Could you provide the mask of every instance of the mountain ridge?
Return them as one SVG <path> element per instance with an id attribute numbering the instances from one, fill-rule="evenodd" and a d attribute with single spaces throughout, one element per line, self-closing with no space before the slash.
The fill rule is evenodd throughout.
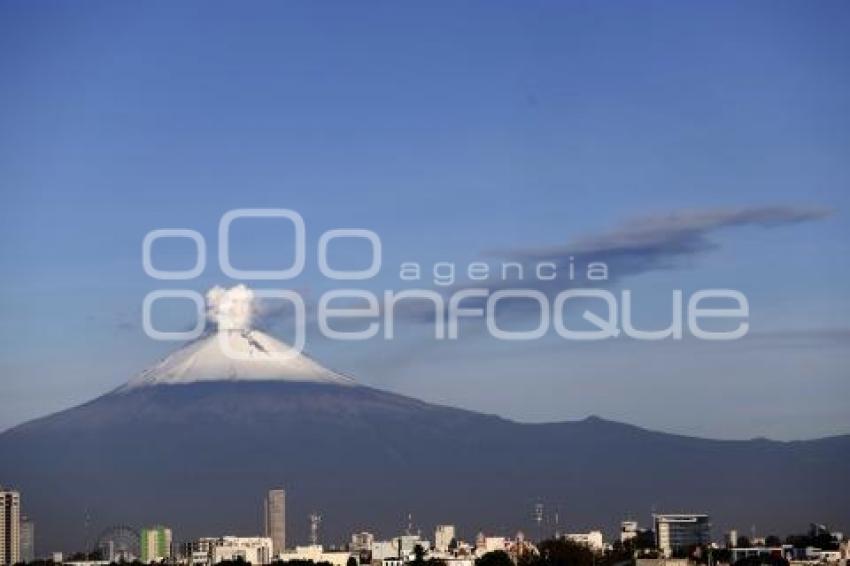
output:
<path id="1" fill-rule="evenodd" d="M 519 530 L 536 532 L 530 511 L 538 501 L 560 510 L 564 528 L 575 531 L 599 528 L 615 533 L 619 520 L 639 510 L 700 510 L 714 514 L 718 528 L 757 524 L 779 534 L 793 532 L 813 520 L 845 529 L 850 498 L 844 485 L 850 474 L 850 434 L 817 441 L 714 440 L 660 432 L 596 417 L 550 423 L 522 423 L 495 415 L 432 403 L 363 385 L 301 354 L 279 357 L 274 353 L 291 353 L 290 347 L 256 330 L 208 334 L 182 347 L 125 384 L 86 403 L 23 423 L 0 434 L 0 466 L 0 482 L 20 488 L 25 512 L 39 523 L 38 552 L 78 550 L 95 542 L 86 526 L 166 524 L 174 528 L 177 540 L 221 534 L 256 534 L 263 531 L 260 513 L 263 494 L 270 488 L 285 487 L 291 540 L 305 542 L 308 513 L 321 511 L 326 541 L 344 542 L 351 532 L 367 529 L 387 538 L 403 530 L 410 512 L 424 525 L 455 523 L 463 537 L 471 540 L 479 530 L 509 534 Z M 231 357 L 221 348 L 233 346 L 239 356 Z"/>
<path id="2" fill-rule="evenodd" d="M 262 532 L 257 513 L 265 490 L 279 485 L 287 489 L 293 539 L 306 541 L 307 515 L 317 509 L 326 517 L 326 536 L 335 543 L 346 539 L 348 533 L 367 527 L 387 537 L 398 532 L 410 511 L 425 525 L 454 521 L 467 539 L 480 530 L 509 534 L 517 530 L 533 531 L 530 510 L 538 499 L 561 509 L 565 524 L 571 530 L 599 528 L 615 533 L 618 521 L 637 510 L 702 510 L 713 514 L 718 528 L 756 524 L 782 535 L 815 519 L 842 528 L 850 498 L 841 490 L 850 474 L 850 436 L 794 442 L 702 439 L 658 432 L 597 417 L 553 423 L 520 423 L 492 415 L 434 404 L 361 385 L 354 387 L 312 382 L 204 381 L 112 391 L 82 405 L 28 422 L 0 434 L 0 452 L 16 456 L 0 462 L 0 479 L 22 489 L 25 512 L 39 521 L 41 541 L 51 545 L 41 550 L 75 549 L 87 536 L 81 526 L 86 512 L 100 528 L 113 524 L 169 524 L 183 538 L 235 532 L 245 534 Z"/>
<path id="3" fill-rule="evenodd" d="M 537 426 L 541 427 L 587 423 L 613 424 L 628 429 L 632 429 L 646 433 L 712 442 L 743 443 L 793 444 L 829 442 L 835 440 L 850 440 L 850 433 L 838 433 L 814 438 L 792 439 L 776 439 L 762 436 L 747 438 L 718 438 L 657 429 L 594 414 L 576 419 L 568 419 L 538 422 L 534 421 L 530 422 L 503 416 L 496 413 L 456 406 L 439 402 L 427 401 L 405 394 L 365 384 L 358 384 L 357 386 L 374 391 L 381 392 L 424 404 L 497 418 L 507 422 L 521 426 Z M 0 431 L 0 435 L 52 417 L 89 405 L 109 395 L 126 392 L 126 382 L 88 401 L 23 421 Z M 157 384 L 167 387 L 181 387 L 189 384 Z M 256 383 L 266 383 L 261 380 Z"/>

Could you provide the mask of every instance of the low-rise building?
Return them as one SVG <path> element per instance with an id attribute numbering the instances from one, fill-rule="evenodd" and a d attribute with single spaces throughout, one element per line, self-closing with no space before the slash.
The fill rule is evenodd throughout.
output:
<path id="1" fill-rule="evenodd" d="M 353 553 L 361 554 L 366 553 L 370 553 L 372 550 L 372 546 L 374 542 L 374 534 L 367 532 L 361 532 L 359 533 L 355 533 L 351 535 L 351 541 L 349 544 L 349 550 Z"/>
<path id="2" fill-rule="evenodd" d="M 448 552 L 450 546 L 455 537 L 456 534 L 454 525 L 438 525 L 435 532 L 434 547 L 437 552 Z"/>
<path id="3" fill-rule="evenodd" d="M 621 521 L 620 536 L 620 542 L 625 543 L 636 538 L 637 538 L 639 529 L 638 522 L 631 520 Z"/>
<path id="4" fill-rule="evenodd" d="M 516 562 L 522 557 L 538 553 L 537 549 L 531 542 L 526 540 L 523 532 L 518 532 L 514 538 L 502 536 L 485 536 L 484 533 L 479 533 L 476 538 L 473 556 L 478 558 L 490 552 L 500 551 L 505 552 Z M 456 557 L 462 557 L 469 554 L 468 545 L 460 540 L 457 546 Z"/>
<path id="5" fill-rule="evenodd" d="M 392 541 L 373 541 L 372 546 L 372 561 L 385 561 L 400 558 L 396 544 Z"/>
<path id="6" fill-rule="evenodd" d="M 234 561 L 241 559 L 255 566 L 271 564 L 273 543 L 271 537 L 244 537 L 226 536 L 216 539 L 212 549 L 211 558 L 213 564 L 228 560 Z"/>
<path id="7" fill-rule="evenodd" d="M 524 558 L 539 554 L 537 547 L 530 541 L 526 540 L 524 535 L 521 531 L 517 533 L 515 538 L 506 540 L 506 551 L 511 557 L 515 563 L 519 563 Z"/>
<path id="8" fill-rule="evenodd" d="M 424 552 L 430 551 L 431 547 L 430 541 L 423 539 L 418 535 L 408 535 L 402 535 L 394 538 L 393 541 L 398 551 L 398 556 L 404 559 L 408 559 L 413 557 L 415 552 L 416 547 L 421 547 Z"/>
<path id="9" fill-rule="evenodd" d="M 635 561 L 635 566 L 695 566 L 686 558 L 676 559 L 662 558 L 637 558 Z"/>
<path id="10" fill-rule="evenodd" d="M 758 546 L 744 547 L 734 547 L 729 549 L 730 553 L 730 563 L 734 563 L 742 559 L 757 556 L 768 557 L 772 556 L 782 558 L 789 559 L 793 558 L 794 550 L 792 545 L 783 545 L 775 547 Z"/>
<path id="11" fill-rule="evenodd" d="M 562 535 L 563 539 L 585 546 L 595 552 L 601 552 L 604 548 L 604 538 L 602 532 L 598 530 L 594 530 L 586 533 L 574 533 Z"/>
<path id="12" fill-rule="evenodd" d="M 320 545 L 308 545 L 306 546 L 298 546 L 293 550 L 288 550 L 282 553 L 278 554 L 276 558 L 284 562 L 295 560 L 310 560 L 315 563 L 326 562 L 334 566 L 346 566 L 349 559 L 353 554 L 348 551 L 327 551 Z"/>
<path id="13" fill-rule="evenodd" d="M 475 554 L 479 557 L 489 552 L 498 551 L 506 551 L 506 538 L 503 536 L 485 536 L 484 533 L 479 533 L 476 538 L 476 547 Z"/>

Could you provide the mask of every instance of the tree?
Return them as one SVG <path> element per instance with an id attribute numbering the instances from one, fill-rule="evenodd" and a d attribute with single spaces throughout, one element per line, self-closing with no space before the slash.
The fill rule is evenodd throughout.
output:
<path id="1" fill-rule="evenodd" d="M 523 557 L 520 566 L 601 566 L 602 560 L 597 565 L 596 556 L 587 546 L 570 541 L 559 539 L 544 540 L 538 545 L 539 555 Z"/>
<path id="2" fill-rule="evenodd" d="M 782 545 L 781 539 L 777 536 L 773 535 L 770 535 L 765 538 L 765 546 L 770 547 L 778 547 Z"/>
<path id="3" fill-rule="evenodd" d="M 321 561 L 317 563 L 312 560 L 308 559 L 295 559 L 287 561 L 276 560 L 272 562 L 272 566 L 332 566 L 329 562 L 325 561 Z"/>
<path id="4" fill-rule="evenodd" d="M 752 556 L 740 559 L 734 563 L 734 566 L 788 566 L 789 562 L 785 559 L 781 557 L 772 555 L 762 555 L 758 556 Z"/>
<path id="5" fill-rule="evenodd" d="M 633 543 L 635 550 L 648 550 L 655 549 L 655 533 L 651 530 L 639 530 L 636 536 L 630 541 Z"/>
<path id="6" fill-rule="evenodd" d="M 445 566 L 445 561 L 438 559 L 430 558 L 426 560 L 425 557 L 426 552 L 423 546 L 418 543 L 414 548 L 414 560 L 410 563 L 419 566 Z"/>
<path id="7" fill-rule="evenodd" d="M 796 548 L 814 547 L 824 550 L 837 550 L 839 545 L 838 540 L 829 533 L 818 533 L 814 534 L 811 533 L 803 535 L 791 535 L 786 538 L 786 543 L 792 545 Z"/>
<path id="8" fill-rule="evenodd" d="M 484 555 L 475 560 L 475 566 L 515 566 L 511 558 L 506 552 L 499 550 L 485 553 Z"/>
<path id="9" fill-rule="evenodd" d="M 347 562 L 346 566 L 358 566 L 358 561 L 354 556 L 350 556 L 347 561 Z"/>

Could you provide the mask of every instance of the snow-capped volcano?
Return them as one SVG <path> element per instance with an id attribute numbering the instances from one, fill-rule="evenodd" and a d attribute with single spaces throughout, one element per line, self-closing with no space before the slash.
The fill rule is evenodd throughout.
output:
<path id="1" fill-rule="evenodd" d="M 88 516 L 99 530 L 113 524 L 144 525 L 167 519 L 189 540 L 212 533 L 256 530 L 260 498 L 268 489 L 281 486 L 294 495 L 286 504 L 290 517 L 305 517 L 316 508 L 332 518 L 322 536 L 339 541 L 367 523 L 378 532 L 396 532 L 401 511 L 414 508 L 420 521 L 433 525 L 449 518 L 465 531 L 526 528 L 525 512 L 535 501 L 567 502 L 576 517 L 614 531 L 624 510 L 653 507 L 708 509 L 720 518 L 719 530 L 752 521 L 773 532 L 791 532 L 799 517 L 817 516 L 839 528 L 847 526 L 850 435 L 803 442 L 717 441 L 657 433 L 596 418 L 573 422 L 523 424 L 489 415 L 432 404 L 358 384 L 302 355 L 292 355 L 290 347 L 257 330 L 218 330 L 189 343 L 123 387 L 80 405 L 18 426 L 0 435 L 0 460 L 0 481 L 18 487 L 26 498 L 27 513 L 38 518 L 41 547 L 75 549 L 89 537 Z M 295 519 L 292 526 L 295 540 L 306 539 L 306 522 Z"/>
<path id="2" fill-rule="evenodd" d="M 714 441 L 653 432 L 596 418 L 575 422 L 525 424 L 475 412 L 432 404 L 353 382 L 251 326 L 251 290 L 239 287 L 210 292 L 210 330 L 116 390 L 75 407 L 0 432 L 0 461 L 0 479 L 25 493 L 27 512 L 38 518 L 43 548 L 79 549 L 80 541 L 89 540 L 88 517 L 101 529 L 113 524 L 147 525 L 167 518 L 188 540 L 212 533 L 255 530 L 260 497 L 270 488 L 282 486 L 294 495 L 286 505 L 291 517 L 305 517 L 317 508 L 333 518 L 322 535 L 339 541 L 367 522 L 380 532 L 396 532 L 400 510 L 415 509 L 420 520 L 432 525 L 450 518 L 466 531 L 525 528 L 524 513 L 535 501 L 569 502 L 570 509 L 588 523 L 614 530 L 625 509 L 647 509 L 660 503 L 670 508 L 709 509 L 721 519 L 720 529 L 750 521 L 774 532 L 790 532 L 798 517 L 816 516 L 841 529 L 850 501 L 845 479 L 850 476 L 850 435 L 818 440 L 783 443 L 767 441 Z M 303 522 L 295 520 L 295 540 L 307 538 Z"/>
<path id="3" fill-rule="evenodd" d="M 349 377 L 326 368 L 303 353 L 295 351 L 292 347 L 258 330 L 213 330 L 177 350 L 152 367 L 145 370 L 129 381 L 121 390 L 127 390 L 145 386 L 217 381 L 271 381 L 304 382 L 344 385 L 356 385 L 355 381 Z"/>

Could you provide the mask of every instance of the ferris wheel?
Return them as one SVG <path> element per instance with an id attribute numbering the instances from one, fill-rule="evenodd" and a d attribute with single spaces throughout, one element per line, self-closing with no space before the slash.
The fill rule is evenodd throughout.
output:
<path id="1" fill-rule="evenodd" d="M 137 531 L 131 527 L 124 525 L 119 525 L 107 528 L 100 534 L 97 540 L 97 550 L 101 551 L 103 559 L 112 562 L 131 562 L 140 556 L 140 537 Z"/>

